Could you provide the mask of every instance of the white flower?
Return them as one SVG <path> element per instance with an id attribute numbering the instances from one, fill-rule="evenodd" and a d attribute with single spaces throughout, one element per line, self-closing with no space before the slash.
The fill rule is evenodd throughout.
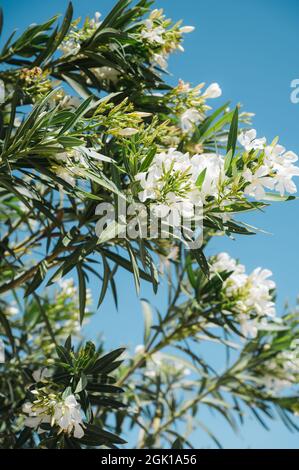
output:
<path id="1" fill-rule="evenodd" d="M 180 116 L 180 126 L 184 133 L 188 133 L 194 129 L 194 125 L 198 123 L 201 119 L 201 115 L 199 111 L 194 108 L 191 108 L 187 110 Z"/>
<path id="2" fill-rule="evenodd" d="M 145 346 L 142 344 L 138 345 L 135 348 L 135 354 L 137 355 L 144 354 L 145 350 Z"/>
<path id="3" fill-rule="evenodd" d="M 157 66 L 164 70 L 166 70 L 168 66 L 168 55 L 163 53 L 154 53 L 151 58 L 151 62 L 152 66 Z"/>
<path id="4" fill-rule="evenodd" d="M 59 398 L 53 394 L 48 396 L 40 396 L 38 390 L 33 390 L 32 393 L 38 397 L 33 403 L 27 402 L 24 404 L 22 409 L 24 413 L 28 415 L 25 420 L 25 426 L 37 429 L 41 424 L 47 423 L 60 428 L 60 432 L 64 432 L 79 439 L 83 437 L 84 433 L 84 425 L 82 419 L 81 408 L 74 395 L 70 395 L 64 399 Z"/>
<path id="5" fill-rule="evenodd" d="M 62 42 L 59 48 L 62 52 L 65 57 L 71 55 L 76 55 L 80 50 L 80 44 L 73 39 L 69 39 L 67 40 Z"/>
<path id="6" fill-rule="evenodd" d="M 254 174 L 248 167 L 243 173 L 243 177 L 249 184 L 244 188 L 244 193 L 257 199 L 263 199 L 265 196 L 265 188 L 274 189 L 274 179 L 268 176 L 269 172 L 269 168 L 263 164 L 262 166 L 258 168 Z"/>
<path id="7" fill-rule="evenodd" d="M 249 291 L 247 300 L 245 302 L 247 306 L 254 309 L 257 314 L 261 316 L 274 317 L 275 315 L 275 305 L 271 298 L 270 291 L 276 287 L 275 281 L 268 279 L 273 273 L 269 270 L 260 268 L 256 268 L 248 278 Z"/>
<path id="8" fill-rule="evenodd" d="M 135 180 L 140 182 L 141 190 L 138 195 L 140 201 L 144 202 L 150 199 L 157 202 L 155 209 L 157 215 L 162 216 L 166 216 L 170 207 L 173 212 L 177 211 L 177 216 L 183 215 L 184 217 L 193 218 L 195 211 L 195 207 L 201 207 L 204 201 L 207 196 L 217 196 L 219 183 L 223 176 L 223 158 L 215 154 L 201 154 L 190 157 L 189 153 L 184 154 L 172 148 L 155 156 L 152 163 L 147 172 L 140 173 L 135 176 Z M 196 186 L 199 175 L 205 170 L 206 172 L 205 177 L 200 189 Z"/>
<path id="9" fill-rule="evenodd" d="M 211 153 L 204 153 L 202 154 L 196 154 L 191 158 L 192 170 L 192 180 L 195 184 L 200 174 L 206 169 L 206 172 L 203 184 L 202 184 L 200 192 L 204 201 L 208 196 L 217 196 L 219 192 L 219 184 L 224 177 L 224 161 L 222 156 L 217 154 Z"/>
<path id="10" fill-rule="evenodd" d="M 58 284 L 61 289 L 63 294 L 69 297 L 75 296 L 76 290 L 74 283 L 74 281 L 71 277 L 70 279 L 60 279 L 58 280 Z"/>
<path id="11" fill-rule="evenodd" d="M 100 26 L 101 22 L 100 20 L 101 16 L 102 16 L 100 12 L 96 11 L 94 15 L 94 18 L 91 19 L 89 23 L 92 28 L 98 28 L 96 27 Z"/>
<path id="12" fill-rule="evenodd" d="M 140 184 L 143 190 L 139 192 L 138 196 L 141 202 L 145 202 L 148 199 L 157 199 L 157 190 L 162 188 L 163 183 L 157 181 L 162 174 L 158 174 L 158 169 L 154 167 L 152 170 L 147 173 L 143 172 L 136 175 L 135 180 L 140 182 Z"/>
<path id="13" fill-rule="evenodd" d="M 154 27 L 154 24 L 152 20 L 148 19 L 144 21 L 144 29 L 142 29 L 141 33 L 141 37 L 151 43 L 157 44 L 161 44 L 161 46 L 165 42 L 162 36 L 165 32 L 164 28 L 160 26 Z"/>
<path id="14" fill-rule="evenodd" d="M 3 313 L 8 316 L 13 316 L 18 314 L 19 313 L 19 309 L 15 306 L 13 305 L 9 305 L 4 308 L 4 312 Z"/>
<path id="15" fill-rule="evenodd" d="M 255 337 L 259 329 L 265 327 L 266 323 L 267 317 L 274 318 L 276 313 L 271 291 L 276 288 L 275 282 L 271 279 L 272 273 L 269 269 L 256 268 L 249 276 L 245 272 L 245 266 L 237 262 L 226 253 L 221 253 L 211 261 L 211 273 L 231 272 L 231 274 L 227 277 L 223 283 L 223 293 L 231 301 L 235 301 L 235 307 L 238 312 L 238 317 L 243 335 L 247 337 Z"/>
<path id="16" fill-rule="evenodd" d="M 212 99 L 220 97 L 222 95 L 222 91 L 218 83 L 212 83 L 212 84 L 208 86 L 208 87 L 203 94 L 202 97 L 206 99 Z"/>
<path id="17" fill-rule="evenodd" d="M 256 150 L 260 150 L 264 148 L 266 141 L 265 137 L 258 139 L 256 139 L 256 137 L 257 133 L 255 129 L 251 129 L 251 130 L 241 132 L 238 138 L 239 143 L 244 147 L 246 151 Z"/>
<path id="18" fill-rule="evenodd" d="M 64 401 L 57 403 L 54 407 L 54 413 L 53 418 L 56 424 L 60 427 L 62 431 L 70 435 L 73 433 L 74 437 L 79 439 L 83 437 L 84 434 L 82 418 L 80 406 L 76 399 L 74 395 L 69 395 Z"/>
<path id="19" fill-rule="evenodd" d="M 33 404 L 35 403 L 25 402 L 22 408 L 22 410 L 25 414 L 29 414 L 26 416 L 24 424 L 28 427 L 33 428 L 38 428 L 41 424 L 45 423 L 49 424 L 51 421 L 51 416 L 48 414 L 46 409 L 42 407 L 37 407 Z"/>
<path id="20" fill-rule="evenodd" d="M 227 253 L 226 252 L 222 252 L 217 255 L 217 256 L 215 260 L 214 260 L 211 268 L 211 272 L 222 272 L 226 271 L 229 272 L 233 272 L 240 268 L 241 265 L 237 263 L 238 262 Z M 245 271 L 245 266 L 244 269 Z"/>
<path id="21" fill-rule="evenodd" d="M 299 168 L 293 165 L 286 166 L 275 164 L 276 173 L 273 179 L 275 187 L 275 190 L 279 192 L 282 197 L 286 193 L 293 194 L 297 192 L 297 188 L 295 184 L 292 180 L 292 176 L 299 176 Z"/>
<path id="22" fill-rule="evenodd" d="M 242 334 L 246 338 L 256 338 L 256 337 L 258 333 L 258 328 L 259 324 L 258 319 L 250 319 L 247 314 L 242 313 L 239 316 L 240 325 Z"/>
<path id="23" fill-rule="evenodd" d="M 297 192 L 296 184 L 291 180 L 295 176 L 299 176 L 299 168 L 293 164 L 298 160 L 298 156 L 294 152 L 290 151 L 286 151 L 284 147 L 276 144 L 276 145 L 265 146 L 265 155 L 264 162 L 272 171 L 274 173 L 273 178 L 275 189 L 282 196 L 286 193 L 292 194 Z"/>

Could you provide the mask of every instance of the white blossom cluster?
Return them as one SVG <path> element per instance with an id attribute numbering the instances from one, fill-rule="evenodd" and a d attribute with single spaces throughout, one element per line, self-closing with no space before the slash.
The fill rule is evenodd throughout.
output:
<path id="1" fill-rule="evenodd" d="M 205 204 L 208 198 L 213 197 L 221 210 L 228 204 L 231 199 L 252 196 L 261 200 L 266 197 L 265 188 L 269 188 L 279 192 L 282 197 L 286 192 L 293 193 L 297 190 L 292 178 L 299 175 L 299 168 L 293 164 L 299 158 L 291 151 L 286 152 L 284 147 L 275 144 L 266 146 L 264 139 L 253 139 L 255 132 L 248 131 L 241 134 L 238 140 L 245 146 L 246 152 L 263 150 L 263 164 L 256 156 L 254 165 L 243 170 L 242 179 L 238 178 L 238 187 L 234 183 L 234 178 L 226 175 L 224 169 L 224 156 L 214 153 L 205 153 L 192 155 L 171 148 L 166 151 L 156 154 L 147 171 L 136 174 L 135 179 L 141 185 L 137 196 L 142 203 L 149 200 L 155 203 L 162 216 L 167 208 L 176 209 L 183 217 L 192 217 L 196 206 Z M 191 122 L 191 116 L 183 118 L 182 125 L 186 130 Z M 217 209 L 217 204 L 212 207 Z"/>
<path id="2" fill-rule="evenodd" d="M 274 281 L 269 279 L 272 275 L 271 271 L 267 269 L 257 268 L 249 275 L 245 273 L 245 266 L 239 263 L 226 253 L 221 253 L 211 260 L 211 272 L 220 276 L 222 272 L 231 273 L 225 280 L 223 284 L 222 292 L 229 302 L 233 302 L 235 311 L 237 310 L 242 332 L 245 337 L 255 337 L 259 329 L 265 328 L 267 321 L 267 317 L 272 319 L 276 316 L 275 304 L 273 300 L 272 292 L 276 286 Z"/>
<path id="3" fill-rule="evenodd" d="M 185 83 L 181 80 L 178 89 L 182 92 L 188 94 L 193 95 L 193 100 L 196 104 L 196 96 L 203 102 L 208 99 L 214 99 L 219 97 L 222 95 L 222 91 L 218 83 L 211 83 L 201 95 L 201 86 L 191 88 L 189 83 Z M 204 114 L 199 111 L 198 106 L 190 107 L 180 114 L 179 119 L 180 126 L 183 133 L 187 134 L 194 130 L 194 126 L 204 119 Z"/>
<path id="4" fill-rule="evenodd" d="M 181 27 L 177 25 L 171 28 L 171 20 L 166 19 L 162 9 L 154 9 L 151 13 L 148 19 L 143 22 L 140 34 L 141 39 L 145 45 L 149 46 L 151 54 L 151 64 L 165 70 L 168 65 L 168 60 L 169 54 L 176 50 L 184 51 L 181 42 L 183 34 L 192 32 L 195 28 L 192 26 L 185 26 Z"/>
<path id="5" fill-rule="evenodd" d="M 40 394 L 36 389 L 31 392 L 37 396 L 37 399 L 32 402 L 26 402 L 23 406 L 23 412 L 28 415 L 25 419 L 25 426 L 32 428 L 37 429 L 43 424 L 50 424 L 52 428 L 57 425 L 59 429 L 59 433 L 63 432 L 74 437 L 79 439 L 83 437 L 84 433 L 84 425 L 82 419 L 82 415 L 81 408 L 74 395 L 70 395 L 65 398 L 63 398 L 53 393 L 45 396 Z"/>
<path id="6" fill-rule="evenodd" d="M 140 172 L 135 176 L 135 180 L 139 182 L 141 190 L 138 193 L 139 201 L 144 202 L 148 200 L 155 201 L 157 210 L 162 216 L 164 211 L 168 208 L 176 209 L 183 217 L 193 217 L 194 213 L 194 206 L 203 204 L 208 196 L 217 196 L 220 182 L 224 175 L 223 173 L 224 163 L 222 157 L 211 153 L 190 156 L 189 153 L 183 153 L 172 148 L 167 151 L 157 154 L 154 158 L 147 172 Z M 201 186 L 198 183 L 198 179 L 205 171 L 205 176 Z"/>
<path id="7" fill-rule="evenodd" d="M 256 138 L 256 130 L 252 129 L 251 130 L 242 132 L 239 137 L 239 143 L 245 148 L 246 152 L 263 152 L 262 157 L 262 164 L 259 164 L 253 169 L 246 168 L 243 173 L 243 177 L 247 183 L 244 190 L 245 194 L 260 200 L 265 198 L 265 188 L 277 191 L 282 197 L 286 193 L 295 194 L 297 189 L 295 184 L 292 179 L 295 176 L 299 176 L 299 168 L 293 164 L 298 160 L 298 156 L 293 151 L 287 151 L 283 146 L 279 145 L 275 141 L 271 144 L 267 146 L 266 138 Z"/>

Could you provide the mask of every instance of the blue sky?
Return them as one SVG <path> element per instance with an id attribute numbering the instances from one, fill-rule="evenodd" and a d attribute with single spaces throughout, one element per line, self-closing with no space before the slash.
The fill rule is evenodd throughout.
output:
<path id="1" fill-rule="evenodd" d="M 299 154 L 299 106 L 290 102 L 291 81 L 299 77 L 299 2 L 295 0 L 208 0 L 160 0 L 157 5 L 164 8 L 167 14 L 174 19 L 184 19 L 185 24 L 196 26 L 196 32 L 185 37 L 185 54 L 179 53 L 172 58 L 170 64 L 170 83 L 176 83 L 179 77 L 195 85 L 203 81 L 208 84 L 217 80 L 223 90 L 223 96 L 217 101 L 217 105 L 230 99 L 233 105 L 240 102 L 246 111 L 255 112 L 254 125 L 260 137 L 265 135 L 270 142 L 278 134 L 283 145 Z M 298 244 L 299 222 L 298 212 L 299 201 L 271 206 L 264 214 L 258 213 L 247 218 L 248 222 L 269 232 L 252 237 L 240 237 L 235 241 L 223 238 L 214 240 L 209 249 L 210 254 L 225 250 L 242 261 L 250 270 L 259 265 L 272 270 L 278 287 L 278 304 L 281 308 L 286 300 L 294 304 L 299 288 L 297 269 L 299 262 Z M 117 347 L 121 344 L 132 346 L 141 342 L 142 322 L 140 304 L 136 297 L 132 278 L 122 273 L 118 278 L 118 288 L 120 292 L 120 310 L 116 312 L 110 296 L 106 299 L 87 332 L 95 337 L 102 331 L 109 347 Z M 217 429 L 219 439 L 225 447 L 266 447 L 299 448 L 297 435 L 291 434 L 279 423 L 271 425 L 271 432 L 266 432 L 251 418 L 246 419 L 246 426 L 237 438 L 222 421 L 204 413 L 203 418 L 211 428 Z M 64 12 L 67 4 L 66 0 L 37 1 L 3 0 L 1 4 L 4 10 L 4 37 L 14 28 L 23 28 L 30 23 L 42 21 L 59 12 Z M 74 0 L 75 15 L 83 17 L 97 10 L 105 14 L 114 2 L 110 0 Z M 155 299 L 149 286 L 143 286 L 142 296 L 148 298 L 162 309 L 165 302 L 163 288 Z M 199 447 L 209 446 L 210 442 L 204 434 L 197 432 L 194 438 L 195 445 Z M 92 285 L 93 291 L 97 294 L 101 286 Z"/>

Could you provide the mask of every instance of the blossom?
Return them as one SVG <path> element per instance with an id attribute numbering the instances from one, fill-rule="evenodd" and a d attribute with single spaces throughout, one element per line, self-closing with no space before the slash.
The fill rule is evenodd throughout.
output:
<path id="1" fill-rule="evenodd" d="M 243 173 L 243 177 L 249 184 L 244 188 L 244 193 L 257 199 L 263 199 L 265 196 L 265 188 L 274 189 L 275 182 L 272 178 L 268 176 L 269 172 L 269 168 L 264 165 L 258 168 L 256 172 L 253 173 L 248 167 Z"/>
<path id="2" fill-rule="evenodd" d="M 164 45 L 162 44 L 164 44 L 163 34 L 165 33 L 165 29 L 161 26 L 156 26 L 155 28 L 153 21 L 150 19 L 146 19 L 144 22 L 144 27 L 141 32 L 141 37 L 151 43 Z"/>
<path id="3" fill-rule="evenodd" d="M 32 402 L 27 402 L 24 404 L 22 409 L 24 413 L 28 415 L 25 420 L 25 426 L 36 429 L 43 424 L 50 424 L 52 427 L 57 426 L 59 427 L 59 433 L 63 432 L 74 437 L 79 439 L 83 437 L 84 433 L 84 425 L 82 419 L 81 408 L 74 395 L 69 395 L 64 399 L 54 394 L 42 395 L 40 391 L 36 390 L 31 392 L 38 397 Z"/>
<path id="4" fill-rule="evenodd" d="M 299 176 L 299 168 L 293 165 L 288 166 L 276 165 L 276 169 L 277 171 L 273 179 L 274 180 L 275 190 L 279 192 L 282 197 L 286 192 L 292 194 L 296 193 L 297 189 L 296 185 L 292 180 L 292 176 Z"/>
<path id="5" fill-rule="evenodd" d="M 251 183 L 245 189 L 245 194 L 249 194 L 257 198 L 263 198 L 265 195 L 263 187 L 274 189 L 279 192 L 282 197 L 286 192 L 292 194 L 298 191 L 292 178 L 299 175 L 299 168 L 293 164 L 298 160 L 298 156 L 293 151 L 288 151 L 282 146 L 277 144 L 265 146 L 265 149 L 263 143 L 259 146 L 257 143 L 258 139 L 253 139 L 256 135 L 256 131 L 252 130 L 247 132 L 247 135 L 239 137 L 247 150 L 252 148 L 257 149 L 264 149 L 263 165 L 253 174 L 251 170 L 246 169 L 242 176 Z M 268 175 L 271 173 L 270 178 Z"/>
<path id="6" fill-rule="evenodd" d="M 15 305 L 11 304 L 13 305 L 8 305 L 4 307 L 3 313 L 7 316 L 13 316 L 18 314 L 19 312 L 19 310 Z"/>
<path id="7" fill-rule="evenodd" d="M 153 208 L 155 214 L 159 217 L 167 217 L 171 208 L 174 224 L 181 216 L 191 219 L 195 217 L 196 207 L 201 207 L 208 196 L 217 196 L 219 191 L 219 184 L 223 177 L 223 170 L 224 162 L 221 156 L 214 154 L 198 154 L 191 156 L 187 153 L 183 153 L 172 148 L 166 152 L 162 152 L 156 155 L 147 171 L 136 174 L 135 181 L 139 182 L 140 188 L 138 195 L 139 200 L 144 203 L 149 200 L 156 202 Z M 198 178 L 204 172 L 206 172 L 205 176 L 200 188 L 197 185 Z"/>
<path id="8" fill-rule="evenodd" d="M 154 66 L 158 66 L 162 69 L 164 70 L 167 69 L 168 65 L 168 54 L 162 53 L 154 53 L 151 58 L 151 64 Z"/>
<path id="9" fill-rule="evenodd" d="M 90 23 L 90 27 L 92 28 L 96 28 L 100 26 L 101 22 L 100 20 L 101 16 L 102 16 L 100 12 L 96 11 L 94 15 L 94 18 L 91 19 L 89 23 Z"/>
<path id="10" fill-rule="evenodd" d="M 219 186 L 220 182 L 224 179 L 224 160 L 222 156 L 214 153 L 203 153 L 201 154 L 196 154 L 191 158 L 192 168 L 192 180 L 195 185 L 199 176 L 200 176 L 204 170 L 206 172 L 204 180 L 201 186 L 200 192 L 202 197 L 203 201 L 209 196 L 217 197 L 219 193 Z"/>
<path id="11" fill-rule="evenodd" d="M 202 97 L 206 99 L 212 99 L 220 97 L 222 95 L 222 91 L 218 83 L 214 83 L 210 84 L 203 94 Z"/>
<path id="12" fill-rule="evenodd" d="M 257 133 L 255 129 L 251 129 L 251 130 L 241 132 L 238 138 L 239 143 L 244 147 L 246 151 L 250 152 L 252 150 L 258 150 L 263 149 L 266 143 L 266 141 L 265 137 L 258 139 L 256 139 Z"/>
<path id="13" fill-rule="evenodd" d="M 259 267 L 253 270 L 251 274 L 246 274 L 245 266 L 241 264 L 226 253 L 221 253 L 211 259 L 211 272 L 220 274 L 225 271 L 230 275 L 224 279 L 222 289 L 222 295 L 235 305 L 233 311 L 238 314 L 238 318 L 243 335 L 247 337 L 255 337 L 259 329 L 265 327 L 267 317 L 273 319 L 276 313 L 275 305 L 272 299 L 272 292 L 276 286 L 275 282 L 271 279 L 272 273 L 270 270 Z"/>
<path id="14" fill-rule="evenodd" d="M 201 116 L 200 112 L 196 109 L 195 108 L 191 108 L 187 110 L 180 116 L 180 125 L 183 132 L 187 133 L 193 129 L 194 128 L 194 124 L 196 124 L 200 121 L 201 117 Z"/>
<path id="15" fill-rule="evenodd" d="M 290 151 L 286 152 L 286 148 L 281 145 L 275 144 L 277 145 L 269 145 L 265 147 L 265 161 L 267 161 L 270 166 L 277 164 L 280 165 L 286 166 L 297 161 L 298 157 L 294 152 Z"/>
<path id="16" fill-rule="evenodd" d="M 72 278 L 68 279 L 59 279 L 58 282 L 59 287 L 60 287 L 63 294 L 69 297 L 73 297 L 75 295 L 76 291 L 74 280 L 75 279 Z"/>
<path id="17" fill-rule="evenodd" d="M 65 57 L 71 55 L 76 55 L 80 50 L 80 43 L 79 43 L 74 39 L 73 38 L 63 41 L 59 47 Z"/>
<path id="18" fill-rule="evenodd" d="M 70 395 L 63 401 L 59 401 L 54 407 L 53 421 L 60 427 L 62 431 L 70 435 L 73 433 L 74 437 L 79 439 L 83 437 L 84 434 L 82 418 L 80 406 L 77 401 L 74 395 Z"/>

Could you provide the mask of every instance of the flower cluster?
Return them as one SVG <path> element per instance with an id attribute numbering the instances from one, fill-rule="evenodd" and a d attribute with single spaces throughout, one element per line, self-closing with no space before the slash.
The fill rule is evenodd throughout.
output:
<path id="1" fill-rule="evenodd" d="M 50 424 L 52 428 L 58 426 L 58 434 L 65 433 L 79 439 L 84 436 L 84 424 L 83 424 L 81 408 L 74 395 L 69 395 L 65 398 L 58 394 L 54 393 L 48 393 L 41 389 L 31 391 L 31 393 L 37 397 L 33 402 L 26 402 L 23 406 L 23 412 L 28 415 L 25 419 L 25 426 L 43 431 L 42 424 Z"/>
<path id="2" fill-rule="evenodd" d="M 140 172 L 135 176 L 135 180 L 139 182 L 140 188 L 138 195 L 140 201 L 144 202 L 148 200 L 154 201 L 156 207 L 161 213 L 169 208 L 176 210 L 184 217 L 193 217 L 194 213 L 194 207 L 200 205 L 210 196 L 217 196 L 223 170 L 223 159 L 219 156 L 215 154 L 203 154 L 190 156 L 189 153 L 183 153 L 174 149 L 169 149 L 168 151 L 157 154 L 154 158 L 147 172 Z M 201 176 L 205 178 L 201 182 Z"/>
<path id="3" fill-rule="evenodd" d="M 295 184 L 292 179 L 295 176 L 299 176 L 299 168 L 293 164 L 298 160 L 298 156 L 293 151 L 288 151 L 282 146 L 277 144 L 277 139 L 268 146 L 265 138 L 256 138 L 256 130 L 253 129 L 241 132 L 239 138 L 239 142 L 245 149 L 248 154 L 248 165 L 243 172 L 243 177 L 246 183 L 244 191 L 247 195 L 251 196 L 257 199 L 265 199 L 265 188 L 271 189 L 277 191 L 282 197 L 286 193 L 295 194 L 297 189 Z"/>
<path id="4" fill-rule="evenodd" d="M 37 101 L 46 95 L 52 90 L 53 86 L 52 82 L 49 80 L 47 71 L 43 71 L 40 67 L 33 67 L 32 69 L 26 68 L 22 69 L 19 75 L 19 78 L 22 85 L 22 90 L 34 100 L 32 101 Z"/>
<path id="5" fill-rule="evenodd" d="M 90 38 L 100 25 L 101 23 L 100 18 L 102 14 L 96 11 L 93 19 L 87 18 L 81 28 L 77 26 L 80 22 L 80 18 L 73 23 L 72 28 L 59 47 L 64 56 L 75 55 L 79 53 L 81 47 L 81 43 L 85 40 Z"/>
<path id="6" fill-rule="evenodd" d="M 185 135 L 189 133 L 195 128 L 193 127 L 204 119 L 206 111 L 211 108 L 205 104 L 207 99 L 212 99 L 220 97 L 222 93 L 222 91 L 218 83 L 213 83 L 207 87 L 207 89 L 203 92 L 204 83 L 200 84 L 193 88 L 187 83 L 180 79 L 178 85 L 165 95 L 165 100 L 178 118 L 180 128 Z"/>
<path id="7" fill-rule="evenodd" d="M 236 162 L 240 161 L 243 168 L 238 172 L 229 173 L 225 168 L 225 157 L 215 153 L 197 153 L 193 155 L 181 152 L 173 148 L 156 154 L 146 171 L 139 172 L 135 176 L 135 180 L 138 184 L 138 197 L 141 202 L 153 201 L 158 211 L 167 213 L 167 209 L 175 210 L 184 217 L 193 218 L 194 208 L 201 205 L 205 207 L 205 214 L 208 210 L 213 211 L 214 215 L 222 218 L 224 223 L 230 219 L 230 207 L 225 207 L 236 202 L 246 203 L 248 197 L 253 196 L 260 200 L 266 197 L 265 188 L 270 188 L 280 192 L 281 197 L 287 191 L 293 194 L 297 189 L 291 177 L 299 175 L 299 168 L 292 164 L 299 158 L 293 152 L 287 151 L 281 146 L 276 144 L 266 145 L 265 139 L 255 139 L 255 132 L 249 131 L 240 133 L 239 140 L 245 147 L 245 153 L 236 157 Z M 197 119 L 194 107 L 194 116 L 188 111 L 181 116 L 181 125 L 187 132 Z"/>
<path id="8" fill-rule="evenodd" d="M 140 38 L 149 49 L 151 65 L 163 69 L 167 69 L 168 63 L 167 63 L 169 54 L 176 50 L 183 51 L 182 42 L 183 33 L 189 33 L 193 31 L 195 27 L 189 26 L 181 27 L 180 22 L 173 25 L 171 20 L 166 18 L 163 12 L 163 9 L 154 9 L 150 14 L 149 18 L 143 22 L 140 32 Z"/>
<path id="9" fill-rule="evenodd" d="M 265 327 L 267 323 L 267 317 L 272 319 L 276 316 L 275 305 L 273 301 L 273 291 L 276 286 L 274 281 L 269 279 L 272 275 L 271 271 L 267 269 L 257 268 L 249 275 L 245 273 L 245 266 L 241 264 L 226 253 L 221 253 L 211 259 L 211 271 L 214 275 L 229 274 L 223 282 L 222 295 L 226 299 L 229 306 L 238 317 L 244 336 L 248 336 L 255 337 L 259 329 Z"/>
<path id="10" fill-rule="evenodd" d="M 298 383 L 299 371 L 299 362 L 298 345 L 298 341 L 294 341 L 294 344 L 292 344 L 290 349 L 281 352 L 272 360 L 268 361 L 267 366 L 267 372 L 264 378 L 265 387 L 269 390 L 275 393 L 279 392 L 284 389 L 289 388 Z"/>

